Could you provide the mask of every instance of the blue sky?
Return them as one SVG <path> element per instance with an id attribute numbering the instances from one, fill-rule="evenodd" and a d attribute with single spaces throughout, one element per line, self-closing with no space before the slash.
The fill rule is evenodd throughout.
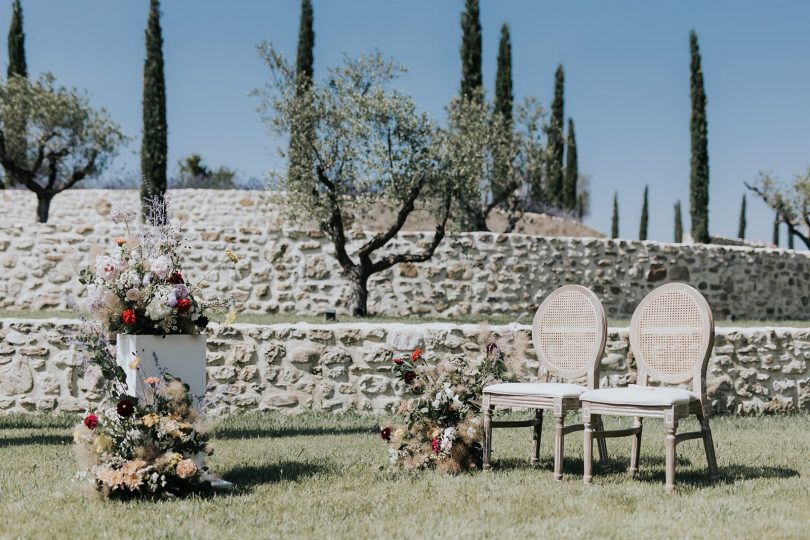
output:
<path id="1" fill-rule="evenodd" d="M 744 181 L 767 169 L 787 180 L 810 165 L 810 3 L 797 1 L 584 1 L 481 0 L 485 82 L 491 94 L 500 24 L 508 22 L 512 31 L 515 98 L 532 95 L 549 105 L 555 66 L 562 62 L 566 71 L 566 114 L 575 118 L 581 172 L 590 175 L 594 208 L 585 222 L 603 231 L 609 230 L 612 195 L 618 189 L 622 237 L 637 237 L 643 185 L 650 184 L 650 239 L 671 240 L 673 232 L 673 203 L 682 200 L 688 229 L 689 122 L 689 29 L 699 32 L 708 102 L 711 191 L 710 229 L 714 234 L 735 235 Z M 247 94 L 264 83 L 267 73 L 254 48 L 264 38 L 294 56 L 300 3 L 296 0 L 164 0 L 163 13 L 168 104 L 170 164 L 193 151 L 202 154 L 211 166 L 227 165 L 247 177 L 260 177 L 280 164 L 272 141 L 255 110 L 258 102 Z M 61 83 L 86 89 L 95 105 L 105 106 L 129 135 L 138 138 L 141 128 L 140 109 L 144 30 L 148 1 L 72 0 L 23 0 L 29 71 L 34 75 L 51 70 Z M 443 121 L 443 108 L 459 87 L 460 0 L 315 0 L 316 76 L 343 57 L 378 49 L 411 69 L 400 84 L 433 116 Z M 772 213 L 749 196 L 748 237 L 770 240 Z M 137 170 L 139 142 L 134 141 L 117 160 L 113 174 Z M 10 0 L 0 12 L 0 27 L 4 33 L 10 18 Z"/>

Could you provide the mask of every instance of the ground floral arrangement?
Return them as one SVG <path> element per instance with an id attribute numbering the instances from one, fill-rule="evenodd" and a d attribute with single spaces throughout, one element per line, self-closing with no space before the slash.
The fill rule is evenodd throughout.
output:
<path id="1" fill-rule="evenodd" d="M 146 376 L 139 367 L 140 359 L 135 356 L 130 367 L 138 369 L 143 393 L 139 399 L 130 395 L 123 369 L 117 364 L 110 345 L 98 330 L 89 325 L 79 339 L 79 349 L 88 364 L 96 365 L 104 376 L 105 392 L 108 398 L 98 409 L 88 413 L 74 431 L 74 446 L 81 470 L 77 477 L 90 488 L 109 498 L 153 497 L 166 498 L 207 490 L 220 480 L 211 475 L 206 464 L 206 457 L 212 453 L 201 412 L 193 407 L 189 387 L 166 372 L 156 376 Z"/>
<path id="2" fill-rule="evenodd" d="M 481 398 L 484 385 L 517 380 L 496 343 L 488 343 L 483 361 L 475 362 L 465 356 L 433 364 L 428 363 L 423 357 L 421 349 L 417 349 L 408 357 L 394 359 L 393 371 L 415 397 L 401 401 L 396 414 L 400 422 L 382 427 L 380 435 L 389 445 L 389 455 L 391 464 L 408 469 L 431 469 L 451 473 L 481 469 L 483 428 L 481 417 Z"/>
<path id="3" fill-rule="evenodd" d="M 222 260 L 204 276 L 193 284 L 187 282 L 182 269 L 182 249 L 184 240 L 181 229 L 166 220 L 168 203 L 164 198 L 147 203 L 147 223 L 164 223 L 157 226 L 143 226 L 134 232 L 130 230 L 138 216 L 134 209 L 114 208 L 111 214 L 114 223 L 124 225 L 127 235 L 114 239 L 118 247 L 116 253 L 100 255 L 96 258 L 94 267 L 81 271 L 80 282 L 88 288 L 86 307 L 92 316 L 102 321 L 110 332 L 127 334 L 197 334 L 209 324 L 207 313 L 211 311 L 228 312 L 226 323 L 233 322 L 235 315 L 232 298 L 222 297 L 203 300 L 200 295 L 206 276 L 224 264 L 238 262 L 237 256 L 228 248 Z"/>

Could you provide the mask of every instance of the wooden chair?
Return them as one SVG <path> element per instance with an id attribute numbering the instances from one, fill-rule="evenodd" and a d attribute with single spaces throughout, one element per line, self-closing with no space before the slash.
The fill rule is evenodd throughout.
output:
<path id="1" fill-rule="evenodd" d="M 638 384 L 628 388 L 598 389 L 581 394 L 584 425 L 584 483 L 592 483 L 592 442 L 594 437 L 601 440 L 607 437 L 633 436 L 629 471 L 634 475 L 638 470 L 642 430 L 642 418 L 660 418 L 664 421 L 666 452 L 666 492 L 673 492 L 675 484 L 675 457 L 676 445 L 685 440 L 703 438 L 711 480 L 717 477 L 717 465 L 708 417 L 709 407 L 706 395 L 706 370 L 714 339 L 714 323 L 710 308 L 704 297 L 694 288 L 682 283 L 672 283 L 657 288 L 645 297 L 633 314 L 630 331 L 630 344 L 638 366 Z M 594 432 L 595 420 L 600 415 L 629 416 L 635 418 L 632 429 Z M 679 420 L 695 414 L 700 421 L 701 431 L 676 434 Z M 647 386 L 650 377 L 662 383 L 673 384 L 691 383 L 691 390 L 685 389 Z"/>
<path id="2" fill-rule="evenodd" d="M 552 411 L 556 422 L 555 431 L 554 478 L 561 481 L 565 435 L 584 428 L 583 424 L 564 426 L 566 413 L 580 409 L 579 396 L 587 390 L 597 388 L 599 383 L 599 365 L 605 346 L 607 326 L 604 310 L 596 295 L 587 288 L 576 285 L 566 285 L 554 291 L 546 298 L 537 311 L 533 322 L 532 337 L 542 373 L 568 379 L 587 377 L 587 388 L 578 384 L 558 383 L 504 383 L 487 386 L 483 390 L 484 434 L 483 470 L 490 468 L 493 427 L 534 427 L 531 463 L 538 462 L 544 409 Z M 520 421 L 492 421 L 495 406 L 528 408 L 535 409 L 535 419 Z M 607 462 L 606 446 L 603 440 L 599 446 L 600 460 Z M 601 429 L 601 422 L 595 416 L 594 421 L 597 429 Z"/>

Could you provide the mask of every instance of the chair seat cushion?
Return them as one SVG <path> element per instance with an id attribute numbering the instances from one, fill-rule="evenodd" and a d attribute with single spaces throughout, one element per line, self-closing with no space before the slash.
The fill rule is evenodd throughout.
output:
<path id="1" fill-rule="evenodd" d="M 563 383 L 501 383 L 487 386 L 483 390 L 483 394 L 514 395 L 529 395 L 553 397 L 578 397 L 588 389 L 579 385 Z"/>
<path id="2" fill-rule="evenodd" d="M 688 404 L 693 401 L 698 401 L 699 397 L 691 391 L 675 388 L 651 387 L 632 386 L 627 388 L 613 388 L 590 390 L 580 395 L 580 400 L 585 401 L 604 404 L 623 405 L 658 406 L 668 406 Z"/>

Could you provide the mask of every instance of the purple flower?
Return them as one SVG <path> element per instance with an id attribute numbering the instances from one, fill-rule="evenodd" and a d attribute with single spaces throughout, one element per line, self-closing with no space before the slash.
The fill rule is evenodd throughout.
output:
<path id="1" fill-rule="evenodd" d="M 183 298 L 188 298 L 190 295 L 188 288 L 183 284 L 175 284 L 174 287 L 174 291 L 176 298 L 180 299 Z"/>

